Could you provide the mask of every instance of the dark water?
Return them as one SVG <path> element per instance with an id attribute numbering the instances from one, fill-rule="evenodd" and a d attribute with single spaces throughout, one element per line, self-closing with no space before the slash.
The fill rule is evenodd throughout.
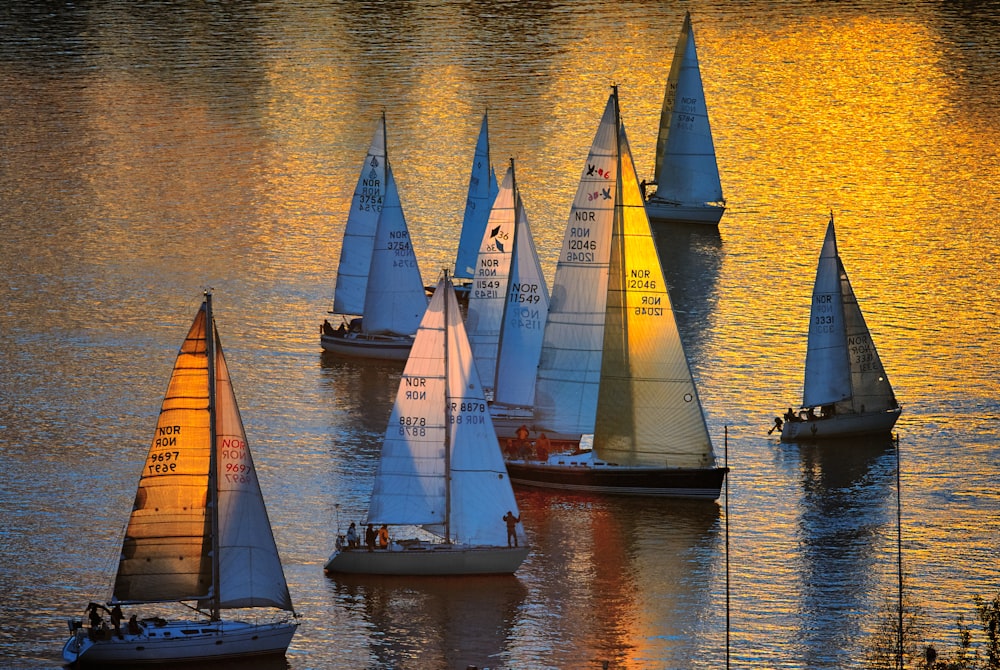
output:
<path id="1" fill-rule="evenodd" d="M 577 180 L 611 83 L 620 84 L 623 114 L 640 172 L 650 170 L 663 82 L 685 9 L 692 15 L 729 211 L 718 233 L 663 228 L 657 241 L 718 452 L 728 426 L 731 654 L 734 668 L 859 668 L 896 582 L 896 449 L 890 444 L 786 446 L 765 434 L 775 414 L 799 400 L 811 284 L 828 212 L 836 212 L 841 252 L 904 412 L 899 422 L 906 596 L 923 613 L 924 641 L 954 649 L 957 615 L 972 616 L 972 596 L 997 593 L 1000 363 L 997 337 L 1000 85 L 1000 7 L 995 3 L 865 3 L 455 2 L 260 2 L 10 3 L 0 10 L 0 616 L 0 667 L 56 667 L 67 618 L 108 593 L 117 547 L 172 361 L 206 286 L 214 287 L 216 314 L 294 600 L 304 622 L 280 668 L 334 668 L 718 668 L 726 661 L 726 505 L 606 499 L 516 491 L 534 551 L 513 579 L 331 581 L 321 571 L 339 525 L 362 518 L 400 367 L 329 359 L 319 353 L 318 327 L 331 304 L 339 240 L 350 196 L 378 113 L 386 109 L 390 152 L 425 282 L 452 264 L 474 142 L 483 110 L 489 108 L 494 165 L 517 159 L 519 183 L 549 280 Z"/>

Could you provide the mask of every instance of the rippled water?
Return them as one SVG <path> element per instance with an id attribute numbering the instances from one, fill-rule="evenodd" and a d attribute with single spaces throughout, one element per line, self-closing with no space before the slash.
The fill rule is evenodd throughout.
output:
<path id="1" fill-rule="evenodd" d="M 119 540 L 173 357 L 207 285 L 215 288 L 216 313 L 291 589 L 304 621 L 286 657 L 289 668 L 602 668 L 710 668 L 726 659 L 726 508 L 719 505 L 577 497 L 517 490 L 533 552 L 514 578 L 473 580 L 330 580 L 321 573 L 338 525 L 362 518 L 399 367 L 338 360 L 320 355 L 317 330 L 331 303 L 344 214 L 378 113 L 386 109 L 390 152 L 424 279 L 452 265 L 473 146 L 483 110 L 489 109 L 494 163 L 500 171 L 511 156 L 550 282 L 573 192 L 611 83 L 619 83 L 623 116 L 640 171 L 650 171 L 663 83 L 685 8 L 691 10 L 728 209 L 717 234 L 685 229 L 659 229 L 658 245 L 718 452 L 728 429 L 729 485 L 730 644 L 734 667 L 858 668 L 896 582 L 896 449 L 890 444 L 785 446 L 766 434 L 775 414 L 799 401 L 811 284 L 829 210 L 835 211 L 842 255 L 904 412 L 898 424 L 907 599 L 921 609 L 929 640 L 944 652 L 956 645 L 955 617 L 972 615 L 972 596 L 996 594 L 998 537 L 998 278 L 1000 10 L 994 3 L 810 3 L 508 2 L 275 2 L 14 3 L 0 13 L 0 519 L 0 666 L 55 667 L 69 616 L 106 594 Z"/>

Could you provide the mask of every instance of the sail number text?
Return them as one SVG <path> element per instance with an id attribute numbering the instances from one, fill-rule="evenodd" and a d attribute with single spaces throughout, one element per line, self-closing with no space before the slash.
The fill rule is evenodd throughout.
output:
<path id="1" fill-rule="evenodd" d="M 591 236 L 591 228 L 582 226 L 570 226 L 566 242 L 565 255 L 564 261 L 569 262 L 578 262 L 593 263 L 596 257 L 597 243 Z M 574 220 L 583 223 L 595 222 L 594 211 L 574 211 Z"/>
<path id="2" fill-rule="evenodd" d="M 450 405 L 450 423 L 455 424 L 469 424 L 476 425 L 485 423 L 485 414 L 487 410 L 485 402 L 472 400 L 459 403 L 452 402 Z"/>
<path id="3" fill-rule="evenodd" d="M 834 329 L 835 319 L 833 303 L 833 296 L 829 294 L 815 294 L 812 310 L 812 331 L 819 333 L 833 333 Z"/>
<path id="4" fill-rule="evenodd" d="M 181 432 L 181 426 L 158 426 L 156 434 L 147 461 L 148 474 L 152 475 L 159 474 L 168 474 L 176 470 L 180 452 L 171 448 L 176 447 L 178 437 Z"/>

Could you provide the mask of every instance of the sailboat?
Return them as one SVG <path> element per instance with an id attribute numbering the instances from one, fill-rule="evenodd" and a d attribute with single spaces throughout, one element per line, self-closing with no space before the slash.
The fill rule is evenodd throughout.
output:
<path id="1" fill-rule="evenodd" d="M 416 536 L 411 539 L 391 539 L 378 548 L 339 546 L 324 567 L 328 573 L 399 575 L 513 574 L 529 552 L 519 538 L 519 513 L 492 424 L 451 280 L 445 271 L 436 286 L 403 373 L 383 443 L 366 521 L 373 526 L 409 527 Z"/>
<path id="2" fill-rule="evenodd" d="M 349 356 L 397 360 L 405 360 L 427 301 L 394 177 L 386 152 L 385 117 L 384 112 L 378 123 L 356 187 L 344 234 L 335 292 L 333 313 L 341 315 L 341 323 L 336 329 L 325 319 L 321 331 L 321 346 L 327 351 Z"/>
<path id="3" fill-rule="evenodd" d="M 886 435 L 890 433 L 901 411 L 859 306 L 837 248 L 834 220 L 832 212 L 819 259 L 813 292 L 808 338 L 802 405 L 796 413 L 789 409 L 782 422 L 780 417 L 775 421 L 781 428 L 781 441 L 794 441 L 862 435 Z"/>
<path id="4" fill-rule="evenodd" d="M 515 167 L 512 159 L 494 202 L 482 240 L 475 268 L 475 277 L 467 309 L 466 326 L 470 342 L 499 439 L 502 444 L 514 438 L 518 427 L 532 418 L 536 375 L 549 302 L 548 291 L 522 199 L 516 184 Z"/>
<path id="5" fill-rule="evenodd" d="M 725 210 L 724 200 L 690 17 L 690 13 L 686 13 L 666 84 L 657 139 L 654 179 L 644 186 L 655 186 L 655 190 L 646 200 L 646 210 L 651 220 L 658 221 L 718 225 Z"/>
<path id="6" fill-rule="evenodd" d="M 226 363 L 212 313 L 212 295 L 208 291 L 177 357 L 139 483 L 123 543 L 112 598 L 107 607 L 93 602 L 87 608 L 90 626 L 77 619 L 69 621 L 72 634 L 63 647 L 63 659 L 68 663 L 96 666 L 225 659 L 285 653 L 298 626 Z M 181 620 L 132 616 L 126 625 L 121 623 L 121 607 L 150 606 L 179 601 L 200 616 Z M 267 622 L 222 618 L 223 612 L 239 608 L 269 608 L 278 615 Z M 108 628 L 101 611 L 111 614 L 114 628 Z"/>
<path id="7" fill-rule="evenodd" d="M 589 154 L 571 210 L 555 275 L 536 383 L 534 429 L 593 437 L 591 447 L 571 454 L 556 453 L 543 460 L 530 457 L 507 459 L 508 472 L 515 484 L 590 492 L 717 499 L 728 468 L 717 466 L 703 411 L 679 335 L 624 128 L 620 119 L 617 87 L 613 87 Z"/>
<path id="8" fill-rule="evenodd" d="M 453 280 L 456 285 L 456 293 L 459 299 L 467 298 L 476 272 L 475 266 L 491 209 L 499 189 L 495 173 L 491 162 L 489 148 L 488 113 L 484 113 L 475 149 L 469 181 L 465 210 L 453 275 Z"/>

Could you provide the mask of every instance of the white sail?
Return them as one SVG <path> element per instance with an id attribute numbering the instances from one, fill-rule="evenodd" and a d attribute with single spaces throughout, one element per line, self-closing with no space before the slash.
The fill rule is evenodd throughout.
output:
<path id="1" fill-rule="evenodd" d="M 384 439 L 367 521 L 374 524 L 419 525 L 450 541 L 473 545 L 505 546 L 506 532 L 500 520 L 508 509 L 519 515 L 494 431 L 454 291 L 446 276 L 439 281 L 419 328 L 405 368 Z"/>
<path id="2" fill-rule="evenodd" d="M 362 326 L 365 333 L 372 334 L 413 335 L 428 303 L 391 167 L 387 167 L 385 173 L 385 198 L 378 220 L 371 259 L 364 305 Z"/>
<path id="3" fill-rule="evenodd" d="M 702 409 L 679 334 L 659 259 L 644 206 L 624 126 L 620 123 L 620 165 L 615 218 L 611 239 L 610 276 L 604 337 L 604 350 L 593 449 L 602 460 L 626 466 L 709 468 L 714 462 L 714 455 Z"/>
<path id="4" fill-rule="evenodd" d="M 491 163 L 489 149 L 488 114 L 484 113 L 474 155 L 470 176 L 465 211 L 453 276 L 460 279 L 468 279 L 475 276 L 475 265 L 491 208 L 498 191 L 497 179 Z"/>
<path id="5" fill-rule="evenodd" d="M 488 222 L 481 240 L 478 256 L 475 262 L 474 281 L 469 293 L 466 322 L 468 336 L 484 388 L 489 391 L 494 388 L 501 326 L 506 300 L 511 261 L 514 248 L 515 220 L 513 169 L 509 168 L 503 180 L 490 212 Z"/>
<path id="6" fill-rule="evenodd" d="M 292 604 L 262 495 L 257 475 L 222 348 L 216 335 L 216 459 L 218 470 L 217 480 L 219 511 L 219 606 L 223 608 L 268 607 L 292 610 Z"/>
<path id="7" fill-rule="evenodd" d="M 385 118 L 384 113 L 379 120 L 356 186 L 346 224 L 338 267 L 333 309 L 333 313 L 358 315 L 363 313 L 366 290 L 376 229 L 385 194 L 386 178 L 386 167 Z"/>
<path id="8" fill-rule="evenodd" d="M 122 603 L 192 600 L 215 607 L 275 607 L 288 610 L 293 609 L 222 350 L 210 318 L 210 304 L 207 300 L 197 315 L 177 357 L 140 481 L 123 544 L 113 599 Z M 208 328 L 214 341 L 215 380 L 209 380 Z M 213 544 L 218 543 L 219 565 L 212 568 Z M 218 519 L 213 521 L 209 502 L 218 500 Z M 217 527 L 217 540 L 213 540 L 213 527 Z"/>
<path id="9" fill-rule="evenodd" d="M 850 363 L 852 394 L 852 410 L 859 413 L 883 411 L 898 408 L 898 403 L 857 301 L 846 272 L 841 262 L 841 279 L 845 325 Z"/>
<path id="10" fill-rule="evenodd" d="M 851 397 L 851 380 L 844 315 L 841 275 L 841 264 L 838 253 L 833 220 L 831 216 L 819 259 L 813 292 L 808 338 L 803 396 L 803 407 L 811 407 L 832 404 Z"/>
<path id="11" fill-rule="evenodd" d="M 657 186 L 655 197 L 670 201 L 688 204 L 722 202 L 723 195 L 693 32 L 689 12 L 685 17 L 668 78 L 662 107 L 654 176 Z"/>
<path id="12" fill-rule="evenodd" d="M 540 356 L 549 303 L 549 294 L 524 207 L 515 184 L 516 225 L 514 237 L 514 251 L 511 261 L 497 360 L 493 407 L 530 407 L 534 405 L 536 373 Z"/>
<path id="13" fill-rule="evenodd" d="M 555 274 L 538 371 L 535 400 L 535 423 L 550 432 L 593 434 L 600 380 L 612 226 L 614 222 L 618 166 L 615 106 L 609 100 L 593 142 L 570 213 Z"/>

